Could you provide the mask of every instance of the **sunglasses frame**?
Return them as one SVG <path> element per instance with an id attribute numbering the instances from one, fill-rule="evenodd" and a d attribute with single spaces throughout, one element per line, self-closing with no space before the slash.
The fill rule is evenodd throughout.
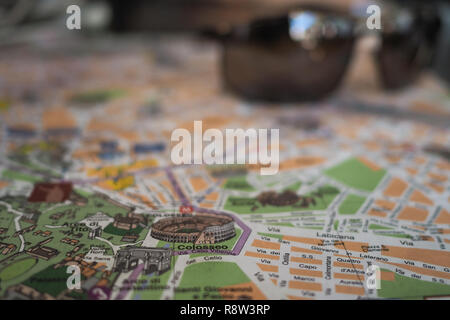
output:
<path id="1" fill-rule="evenodd" d="M 281 15 L 258 19 L 246 25 L 236 26 L 226 33 L 219 35 L 223 45 L 222 70 L 225 87 L 252 100 L 286 101 L 293 100 L 315 100 L 325 97 L 339 87 L 346 72 L 355 49 L 355 43 L 368 34 L 375 35 L 381 39 L 381 47 L 375 52 L 378 68 L 379 77 L 386 90 L 392 90 L 400 89 L 410 84 L 417 76 L 432 60 L 432 42 L 425 31 L 427 22 L 422 16 L 423 6 L 414 6 L 409 11 L 412 19 L 408 28 L 404 28 L 405 20 L 405 7 L 399 6 L 393 6 L 389 15 L 394 18 L 389 25 L 383 19 L 382 30 L 369 30 L 365 24 L 367 17 L 358 16 L 343 10 L 336 10 L 332 8 L 314 5 L 303 5 L 292 8 Z M 275 79 L 264 81 L 259 79 L 257 73 L 263 75 L 270 63 L 262 64 L 259 70 L 254 60 L 270 55 L 271 47 L 278 42 L 276 29 L 292 19 L 288 14 L 305 12 L 331 19 L 341 19 L 345 21 L 349 28 L 344 36 L 335 39 L 347 40 L 346 46 L 347 56 L 339 58 L 341 73 L 333 79 L 327 79 L 327 87 L 322 90 L 295 92 L 295 84 L 290 85 L 289 67 L 283 67 L 281 62 L 277 67 L 271 67 L 276 71 L 285 68 L 287 76 L 278 76 L 278 84 Z M 396 48 L 396 38 L 404 40 L 405 46 L 415 44 L 418 48 L 412 48 L 414 55 L 401 46 Z M 238 60 L 240 55 L 241 59 L 246 59 L 251 68 L 246 67 L 244 63 L 237 63 L 233 67 L 233 59 Z M 291 40 L 294 45 L 304 44 L 306 39 L 293 39 L 291 34 Z M 291 76 L 301 83 L 304 81 L 291 72 Z M 253 56 L 244 54 L 246 45 Z M 265 58 L 268 62 L 276 61 L 277 57 Z M 241 52 L 236 51 L 232 56 L 233 48 L 241 48 Z M 270 73 L 266 72 L 265 77 L 270 79 Z M 403 57 L 406 53 L 410 53 L 407 59 Z M 332 68 L 332 63 L 323 67 Z M 313 70 L 309 74 L 315 76 Z M 247 91 L 243 86 L 249 86 Z M 283 85 L 288 87 L 283 91 Z M 417 44 L 411 42 L 417 40 Z M 255 75 L 251 76 L 252 71 Z"/>

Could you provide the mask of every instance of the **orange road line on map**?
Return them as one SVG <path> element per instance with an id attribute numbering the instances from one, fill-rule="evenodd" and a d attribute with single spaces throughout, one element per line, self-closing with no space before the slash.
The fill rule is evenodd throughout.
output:
<path id="1" fill-rule="evenodd" d="M 397 164 L 402 158 L 399 156 L 392 155 L 389 155 L 385 156 L 385 159 L 389 161 L 389 162 L 393 164 Z"/>
<path id="2" fill-rule="evenodd" d="M 395 208 L 396 204 L 396 203 L 391 201 L 380 199 L 376 200 L 375 201 L 375 205 L 382 208 L 383 209 L 389 210 L 393 210 Z"/>
<path id="3" fill-rule="evenodd" d="M 433 205 L 434 203 L 433 201 L 420 191 L 418 190 L 413 190 L 415 191 L 411 194 L 410 199 L 411 201 L 421 203 L 427 205 Z"/>
<path id="4" fill-rule="evenodd" d="M 318 145 L 326 142 L 326 139 L 320 138 L 310 138 L 308 139 L 304 139 L 300 141 L 297 141 L 297 146 L 301 148 L 301 147 L 305 147 L 313 145 Z"/>
<path id="5" fill-rule="evenodd" d="M 346 250 L 360 252 L 364 252 L 363 247 L 368 247 L 368 243 L 359 242 L 349 241 L 339 241 L 335 243 L 335 247 L 342 250 Z"/>
<path id="6" fill-rule="evenodd" d="M 438 271 L 433 270 L 419 267 L 402 264 L 398 263 L 388 262 L 384 262 L 384 263 L 396 266 L 405 269 L 409 270 L 413 272 L 421 274 L 426 275 L 443 278 L 450 279 L 450 273 Z"/>
<path id="7" fill-rule="evenodd" d="M 382 217 L 386 217 L 387 216 L 387 212 L 377 210 L 373 208 L 369 210 L 368 214 L 372 216 Z"/>
<path id="8" fill-rule="evenodd" d="M 375 141 L 369 141 L 365 143 L 364 144 L 367 149 L 368 149 L 372 151 L 376 151 L 380 150 L 381 147 L 379 143 Z"/>
<path id="9" fill-rule="evenodd" d="M 359 130 L 359 129 L 350 128 L 346 127 L 347 128 L 342 128 L 336 129 L 337 133 L 342 136 L 346 137 L 350 139 L 356 139 L 357 134 Z"/>
<path id="10" fill-rule="evenodd" d="M 431 236 L 425 235 L 421 235 L 419 236 L 421 241 L 428 241 L 433 242 L 435 241 L 433 237 Z"/>
<path id="11" fill-rule="evenodd" d="M 369 168 L 374 171 L 378 171 L 382 169 L 382 168 L 373 162 L 368 159 L 364 157 L 358 157 L 358 160 L 363 163 L 363 164 Z"/>
<path id="12" fill-rule="evenodd" d="M 320 271 L 310 270 L 304 269 L 290 268 L 290 274 L 296 275 L 309 276 L 314 277 L 318 277 L 322 278 L 323 277 L 323 273 Z"/>
<path id="13" fill-rule="evenodd" d="M 156 209 L 156 208 L 152 201 L 145 196 L 133 193 L 132 196 L 132 197 L 127 197 L 133 200 L 137 200 L 133 198 L 134 197 L 138 199 L 143 203 L 148 206 L 152 208 L 152 209 Z"/>
<path id="14" fill-rule="evenodd" d="M 398 178 L 393 178 L 390 182 L 388 186 L 385 190 L 383 194 L 386 196 L 395 197 L 400 197 L 408 187 L 408 184 L 402 180 Z"/>
<path id="15" fill-rule="evenodd" d="M 334 254 L 334 256 L 339 257 L 347 258 L 348 260 L 348 258 L 355 259 L 363 260 L 363 258 L 351 256 L 350 254 L 350 256 L 338 254 Z"/>
<path id="16" fill-rule="evenodd" d="M 191 177 L 190 182 L 195 192 L 198 192 L 207 188 L 208 187 L 208 183 L 202 178 L 204 177 Z"/>
<path id="17" fill-rule="evenodd" d="M 353 269 L 360 269 L 360 270 L 364 269 L 363 265 L 354 263 L 348 263 L 336 261 L 334 263 L 333 261 L 333 266 L 337 267 Z"/>
<path id="18" fill-rule="evenodd" d="M 222 297 L 228 300 L 237 300 L 241 294 L 243 288 L 247 294 L 245 295 L 249 295 L 251 300 L 266 300 L 267 298 L 253 282 L 249 282 L 247 283 L 237 284 L 226 286 L 221 288 L 226 290 L 220 290 Z"/>
<path id="19" fill-rule="evenodd" d="M 262 271 L 271 272 L 277 272 L 279 271 L 279 267 L 278 266 L 263 264 L 257 263 L 257 265 Z"/>
<path id="20" fill-rule="evenodd" d="M 318 239 L 301 237 L 298 237 L 286 235 L 284 237 L 283 235 L 283 240 L 298 242 L 303 243 L 309 244 L 318 245 L 322 244 L 322 240 Z"/>
<path id="21" fill-rule="evenodd" d="M 255 239 L 252 244 L 252 246 L 257 247 L 263 248 L 276 250 L 280 250 L 281 246 L 280 243 L 278 243 L 266 241 Z"/>
<path id="22" fill-rule="evenodd" d="M 287 297 L 291 300 L 314 300 L 313 298 L 305 297 L 300 297 L 292 295 L 287 295 Z"/>
<path id="23" fill-rule="evenodd" d="M 418 164 L 423 164 L 427 161 L 426 160 L 424 157 L 418 156 L 416 157 L 415 157 L 414 161 Z"/>
<path id="24" fill-rule="evenodd" d="M 274 285 L 277 285 L 277 279 L 275 279 L 271 278 L 270 280 L 272 281 Z"/>
<path id="25" fill-rule="evenodd" d="M 322 264 L 322 261 L 317 259 L 313 259 L 303 258 L 299 257 L 291 256 L 290 260 L 293 262 L 304 263 L 320 265 Z"/>
<path id="26" fill-rule="evenodd" d="M 124 191 L 118 191 L 119 194 L 125 198 L 129 199 L 133 201 L 137 200 L 135 198 L 135 197 L 125 193 Z"/>
<path id="27" fill-rule="evenodd" d="M 442 209 L 439 214 L 434 223 L 439 224 L 450 224 L 450 211 L 448 211 L 444 209 Z"/>
<path id="28" fill-rule="evenodd" d="M 398 220 L 419 221 L 419 222 L 424 221 L 427 219 L 428 215 L 428 211 L 425 209 L 417 208 L 409 206 L 405 206 L 400 212 L 397 217 Z"/>
<path id="29" fill-rule="evenodd" d="M 316 156 L 298 156 L 300 157 L 296 157 L 288 159 L 284 161 L 280 162 L 279 169 L 281 171 L 305 168 L 322 164 L 325 160 L 324 158 Z"/>
<path id="30" fill-rule="evenodd" d="M 439 169 L 446 170 L 450 170 L 450 162 L 444 161 L 442 161 L 438 163 L 437 162 L 436 167 L 438 167 Z"/>
<path id="31" fill-rule="evenodd" d="M 161 183 L 165 188 L 169 190 L 169 191 L 172 195 L 175 198 L 173 199 L 178 199 L 178 197 L 170 182 L 171 181 L 166 180 L 162 180 L 164 181 L 161 181 Z"/>
<path id="32" fill-rule="evenodd" d="M 364 275 L 360 275 L 344 273 L 334 273 L 334 277 L 337 279 L 353 280 L 360 281 L 364 278 Z"/>
<path id="33" fill-rule="evenodd" d="M 381 270 L 381 280 L 390 281 L 395 281 L 395 274 L 394 272 Z"/>
<path id="34" fill-rule="evenodd" d="M 381 251 L 383 256 L 387 256 L 410 260 L 418 261 L 446 267 L 450 267 L 450 252 L 446 251 L 428 249 L 412 248 L 407 248 L 392 246 L 385 246 L 385 250 Z"/>
<path id="35" fill-rule="evenodd" d="M 45 130 L 51 129 L 70 128 L 75 128 L 77 125 L 76 120 L 72 113 L 67 109 L 60 107 L 55 108 L 51 108 L 44 111 L 42 117 L 42 125 Z"/>
<path id="36" fill-rule="evenodd" d="M 219 193 L 217 192 L 213 192 L 205 196 L 205 200 L 214 201 L 216 201 L 218 199 L 219 195 Z"/>
<path id="37" fill-rule="evenodd" d="M 309 249 L 297 247 L 295 246 L 291 246 L 291 251 L 294 252 L 298 252 L 314 254 L 322 254 L 322 252 L 321 251 Z"/>
<path id="38" fill-rule="evenodd" d="M 434 173 L 430 173 L 432 172 L 428 173 L 428 175 L 431 179 L 443 182 L 447 181 L 447 177 L 446 176 Z"/>
<path id="39" fill-rule="evenodd" d="M 306 290 L 317 291 L 322 291 L 322 284 L 320 283 L 312 282 L 308 282 L 292 280 L 290 281 L 289 282 L 289 288 L 294 289 Z"/>
<path id="40" fill-rule="evenodd" d="M 163 193 L 161 192 L 159 192 L 157 193 L 158 197 L 163 204 L 166 204 L 167 202 L 167 201 Z"/>
<path id="41" fill-rule="evenodd" d="M 348 294 L 363 296 L 365 293 L 364 289 L 363 287 L 359 287 L 340 285 L 335 285 L 335 289 L 337 293 Z"/>
<path id="42" fill-rule="evenodd" d="M 245 254 L 245 256 L 253 257 L 258 258 L 264 259 L 279 260 L 280 258 L 279 256 L 275 255 L 265 254 L 249 251 L 248 250 Z"/>
<path id="43" fill-rule="evenodd" d="M 410 167 L 406 168 L 406 169 L 410 175 L 416 175 L 418 172 L 418 170 L 414 168 Z"/>
<path id="44" fill-rule="evenodd" d="M 440 185 L 433 183 L 427 183 L 426 186 L 430 187 L 430 188 L 439 193 L 442 193 L 444 191 L 444 187 Z"/>

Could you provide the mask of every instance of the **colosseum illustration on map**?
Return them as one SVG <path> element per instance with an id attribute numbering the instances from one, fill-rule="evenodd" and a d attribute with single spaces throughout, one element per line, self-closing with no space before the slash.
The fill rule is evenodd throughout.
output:
<path id="1" fill-rule="evenodd" d="M 212 244 L 222 242 L 232 238 L 236 235 L 233 218 L 224 215 L 210 214 L 196 214 L 198 215 L 165 218 L 160 220 L 152 225 L 151 236 L 156 239 L 169 242 L 204 244 Z"/>
<path id="2" fill-rule="evenodd" d="M 350 104 L 336 98 L 319 104 L 270 104 L 244 101 L 223 91 L 217 64 L 217 47 L 191 38 L 160 38 L 122 42 L 117 39 L 85 43 L 77 38 L 67 48 L 65 35 L 60 41 L 53 40 L 14 53 L 10 47 L 0 50 L 0 299 L 96 300 L 218 300 L 425 299 L 450 297 L 450 93 L 432 85 L 430 91 L 411 89 L 395 96 L 363 95 Z M 171 158 L 171 135 L 174 130 L 182 128 L 195 135 L 195 121 L 202 121 L 203 130 L 279 128 L 279 173 L 272 175 L 260 175 L 260 164 L 174 164 Z M 80 271 L 80 289 L 71 289 L 67 285 L 69 267 Z M 380 287 L 368 286 L 373 273 Z M 378 268 L 376 273 L 369 272 L 372 265 Z M 392 117 L 384 109 L 395 110 Z M 105 54 L 107 46 L 115 49 Z"/>

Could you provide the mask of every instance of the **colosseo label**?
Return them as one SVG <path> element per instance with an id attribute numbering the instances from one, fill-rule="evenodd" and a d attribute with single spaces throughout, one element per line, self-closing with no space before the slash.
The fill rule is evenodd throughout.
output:
<path id="1" fill-rule="evenodd" d="M 177 246 L 178 250 L 195 250 L 208 249 L 223 250 L 227 250 L 228 248 L 228 246 L 224 245 L 184 245 L 182 244 Z"/>

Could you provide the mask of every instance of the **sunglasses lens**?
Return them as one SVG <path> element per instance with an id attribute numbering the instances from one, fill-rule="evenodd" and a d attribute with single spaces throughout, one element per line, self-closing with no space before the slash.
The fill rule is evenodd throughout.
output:
<path id="1" fill-rule="evenodd" d="M 380 74 L 386 89 L 396 89 L 401 88 L 411 83 L 417 76 L 421 70 L 429 64 L 432 58 L 435 41 L 439 28 L 439 19 L 435 16 L 428 14 L 424 17 L 416 13 L 414 16 L 410 13 L 406 12 L 400 12 L 385 29 L 382 36 L 382 44 L 381 49 L 378 53 L 378 57 L 380 66 Z"/>
<path id="2" fill-rule="evenodd" d="M 309 11 L 294 12 L 288 17 L 258 21 L 241 30 L 237 30 L 224 44 L 223 59 L 223 70 L 225 85 L 233 91 L 250 99 L 261 99 L 271 101 L 309 100 L 321 98 L 336 88 L 340 81 L 350 60 L 354 41 L 351 22 L 345 18 L 326 16 L 320 13 Z"/>
<path id="3" fill-rule="evenodd" d="M 420 66 L 417 58 L 419 50 L 419 41 L 415 40 L 415 36 L 412 32 L 407 34 L 397 35 L 383 35 L 382 48 L 379 53 L 380 71 L 384 86 L 388 89 L 395 89 L 400 88 L 410 83 L 416 77 L 420 70 Z"/>

